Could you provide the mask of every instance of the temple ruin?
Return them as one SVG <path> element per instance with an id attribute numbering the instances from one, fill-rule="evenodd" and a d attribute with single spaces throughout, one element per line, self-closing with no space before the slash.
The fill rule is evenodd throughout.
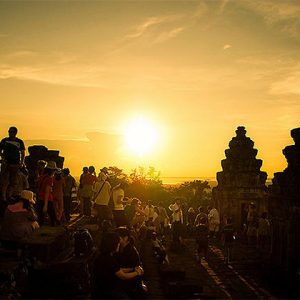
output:
<path id="1" fill-rule="evenodd" d="M 293 138 L 295 145 L 290 145 L 284 148 L 283 153 L 286 158 L 288 165 L 286 169 L 282 172 L 278 172 L 274 174 L 273 184 L 269 187 L 269 202 L 270 214 L 272 222 L 272 244 L 271 261 L 275 271 L 276 269 L 281 274 L 289 275 L 293 278 L 299 277 L 300 267 L 300 128 L 291 130 L 291 137 Z"/>
<path id="2" fill-rule="evenodd" d="M 266 185 L 267 173 L 260 171 L 262 164 L 262 160 L 256 158 L 258 150 L 254 148 L 253 149 L 254 143 L 249 137 L 246 137 L 246 132 L 245 127 L 239 126 L 236 131 L 236 137 L 233 137 L 229 144 L 229 149 L 225 150 L 226 159 L 223 159 L 221 163 L 223 171 L 217 173 L 217 178 L 218 186 L 213 189 L 213 199 L 216 206 L 219 209 L 221 217 L 228 216 L 232 217 L 234 223 L 237 228 L 241 228 L 242 225 L 246 223 L 247 214 L 247 210 L 250 203 L 254 203 L 256 206 L 258 214 L 267 210 L 267 189 Z"/>
<path id="3" fill-rule="evenodd" d="M 58 168 L 63 168 L 64 158 L 64 157 L 59 156 L 59 151 L 57 150 L 48 150 L 48 148 L 44 146 L 40 145 L 29 146 L 28 149 L 29 155 L 25 157 L 25 164 L 28 169 L 29 175 L 28 179 L 30 188 L 33 189 L 34 187 L 34 179 L 36 175 L 37 163 L 39 160 L 43 160 L 47 162 L 50 161 L 55 161 Z"/>

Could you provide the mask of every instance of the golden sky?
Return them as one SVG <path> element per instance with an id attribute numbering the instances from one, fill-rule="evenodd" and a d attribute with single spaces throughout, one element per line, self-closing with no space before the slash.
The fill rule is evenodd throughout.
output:
<path id="1" fill-rule="evenodd" d="M 73 173 L 78 174 L 83 165 L 93 164 L 97 167 L 115 165 L 128 171 L 137 165 L 152 165 L 161 170 L 163 176 L 186 176 L 213 177 L 221 168 L 220 162 L 237 126 L 244 125 L 259 152 L 257 157 L 264 160 L 262 169 L 272 178 L 274 172 L 281 171 L 287 166 L 281 151 L 286 145 L 291 144 L 290 129 L 300 126 L 300 1 L 294 0 L 178 1 L 117 1 L 0 1 L 0 89 L 1 99 L 0 122 L 0 135 L 5 137 L 9 126 L 16 125 L 19 129 L 19 135 L 29 145 L 43 142 L 47 147 L 60 149 Z M 141 116 L 156 125 L 159 135 L 159 143 L 153 151 L 141 158 L 124 151 L 122 133 L 125 125 L 137 116 Z"/>

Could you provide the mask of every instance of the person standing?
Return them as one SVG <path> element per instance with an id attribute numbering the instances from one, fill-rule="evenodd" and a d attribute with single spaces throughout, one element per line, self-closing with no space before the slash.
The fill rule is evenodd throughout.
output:
<path id="1" fill-rule="evenodd" d="M 53 202 L 53 177 L 57 169 L 55 161 L 49 161 L 46 166 L 44 170 L 44 175 L 40 176 L 38 186 L 39 187 L 38 192 L 37 210 L 38 216 L 38 222 L 41 227 L 45 223 L 45 218 L 48 214 L 50 221 L 51 226 L 54 226 L 56 223 L 56 217 Z"/>
<path id="2" fill-rule="evenodd" d="M 24 165 L 25 153 L 25 147 L 24 142 L 20 139 L 16 137 L 18 131 L 16 127 L 10 127 L 8 131 L 9 136 L 1 140 L 0 145 L 0 151 L 2 160 L 1 165 L 1 197 L 3 201 L 7 201 L 7 195 L 9 199 L 17 183 L 18 178 L 18 172 L 20 168 Z"/>
<path id="3" fill-rule="evenodd" d="M 205 214 L 204 209 L 201 205 L 198 209 L 198 213 L 195 220 L 194 225 L 195 226 L 199 225 L 200 223 L 200 219 L 203 218 L 204 218 L 207 225 L 208 221 L 208 217 L 206 213 Z"/>
<path id="4" fill-rule="evenodd" d="M 180 245 L 182 242 L 182 234 L 183 218 L 183 214 L 180 205 L 180 203 L 179 199 L 176 198 L 174 203 L 169 206 L 169 208 L 172 212 L 172 224 L 173 240 L 175 247 Z"/>
<path id="5" fill-rule="evenodd" d="M 257 237 L 258 219 L 258 215 L 256 209 L 256 207 L 254 203 L 250 203 L 247 216 L 247 231 L 248 245 L 252 246 L 256 246 L 257 244 Z"/>
<path id="6" fill-rule="evenodd" d="M 222 232 L 222 238 L 224 246 L 224 256 L 225 264 L 230 264 L 232 260 L 232 252 L 234 240 L 234 228 L 232 223 L 232 219 L 230 217 L 226 217 L 226 222 Z"/>
<path id="7" fill-rule="evenodd" d="M 63 190 L 64 209 L 66 221 L 69 221 L 70 219 L 71 208 L 72 198 L 72 191 L 75 186 L 76 188 L 76 182 L 73 176 L 70 175 L 70 171 L 69 168 L 64 168 L 62 171 L 63 176 L 65 183 Z"/>
<path id="8" fill-rule="evenodd" d="M 207 220 L 205 217 L 201 217 L 198 222 L 196 227 L 195 228 L 196 235 L 197 251 L 197 260 L 201 260 L 202 256 L 203 257 L 206 259 L 207 259 L 208 247 L 208 231 Z"/>
<path id="9" fill-rule="evenodd" d="M 111 186 L 109 182 L 107 180 L 107 176 L 104 172 L 100 172 L 97 180 L 95 183 L 93 191 L 94 194 L 93 199 L 94 203 L 94 207 L 97 213 L 97 217 L 98 223 L 100 226 L 104 220 L 111 220 L 112 218 L 112 213 L 110 208 L 109 205 L 108 206 L 111 194 Z"/>
<path id="10" fill-rule="evenodd" d="M 159 232 L 163 235 L 165 235 L 166 234 L 169 227 L 170 222 L 169 217 L 165 208 L 163 205 L 162 201 L 160 201 L 158 205 L 159 214 L 160 218 L 160 228 Z"/>
<path id="11" fill-rule="evenodd" d="M 91 208 L 92 204 L 91 202 L 93 195 L 93 186 L 97 179 L 95 175 L 95 168 L 91 165 L 88 169 L 88 173 L 83 176 L 82 177 L 82 182 L 81 180 L 82 186 L 81 192 L 80 194 L 83 201 L 83 215 L 87 216 L 91 216 Z"/>
<path id="12" fill-rule="evenodd" d="M 55 210 L 57 222 L 58 222 L 59 225 L 62 222 L 64 209 L 63 192 L 65 186 L 65 182 L 63 176 L 62 178 L 62 173 L 61 169 L 58 169 L 55 173 L 53 183 L 53 202 Z"/>
<path id="13" fill-rule="evenodd" d="M 269 252 L 270 251 L 271 231 L 271 227 L 270 222 L 268 218 L 268 214 L 267 212 L 263 212 L 261 215 L 261 216 L 258 221 L 258 227 L 257 231 L 258 235 L 258 243 L 259 249 L 265 252 Z"/>
<path id="14" fill-rule="evenodd" d="M 85 166 L 82 170 L 82 174 L 80 176 L 79 182 L 79 186 L 77 196 L 79 200 L 80 204 L 80 214 L 83 215 L 83 208 L 84 206 L 83 201 L 84 201 L 82 197 L 83 185 L 83 178 L 88 174 L 88 170 L 89 168 Z"/>
<path id="15" fill-rule="evenodd" d="M 216 238 L 217 233 L 218 235 L 220 224 L 220 216 L 218 210 L 214 207 L 210 207 L 209 209 L 208 218 L 208 222 L 209 226 L 210 236 Z"/>
<path id="16" fill-rule="evenodd" d="M 125 214 L 124 209 L 124 198 L 125 194 L 124 190 L 127 185 L 125 182 L 122 182 L 112 189 L 112 194 L 114 206 L 113 213 L 114 220 L 116 224 L 116 227 L 125 226 L 129 225 L 128 224 Z"/>

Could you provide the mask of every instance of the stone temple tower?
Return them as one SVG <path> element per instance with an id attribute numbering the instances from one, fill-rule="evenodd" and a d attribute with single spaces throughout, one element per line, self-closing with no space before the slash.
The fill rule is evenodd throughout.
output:
<path id="1" fill-rule="evenodd" d="M 249 137 L 246 137 L 246 132 L 245 127 L 239 126 L 236 131 L 236 137 L 233 137 L 229 144 L 229 149 L 224 150 L 226 158 L 221 161 L 223 171 L 217 173 L 218 186 L 213 189 L 213 198 L 215 205 L 220 210 L 221 219 L 225 216 L 229 216 L 233 218 L 233 221 L 237 229 L 242 227 L 242 225 L 246 223 L 247 211 L 250 203 L 254 203 L 259 214 L 264 211 L 267 211 L 267 188 L 265 184 L 267 177 L 267 173 L 260 171 L 262 164 L 262 159 L 256 159 L 257 149 L 253 149 L 254 143 Z"/>

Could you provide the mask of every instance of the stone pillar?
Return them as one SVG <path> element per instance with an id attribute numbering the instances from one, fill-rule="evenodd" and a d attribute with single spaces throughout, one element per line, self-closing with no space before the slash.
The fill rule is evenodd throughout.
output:
<path id="1" fill-rule="evenodd" d="M 271 261 L 273 266 L 281 273 L 290 275 L 294 278 L 297 277 L 300 271 L 300 128 L 291 130 L 291 137 L 293 138 L 295 145 L 288 146 L 282 151 L 287 160 L 288 167 L 282 172 L 278 172 L 274 174 L 273 184 L 269 188 L 269 199 L 270 213 L 272 220 L 272 246 Z"/>

